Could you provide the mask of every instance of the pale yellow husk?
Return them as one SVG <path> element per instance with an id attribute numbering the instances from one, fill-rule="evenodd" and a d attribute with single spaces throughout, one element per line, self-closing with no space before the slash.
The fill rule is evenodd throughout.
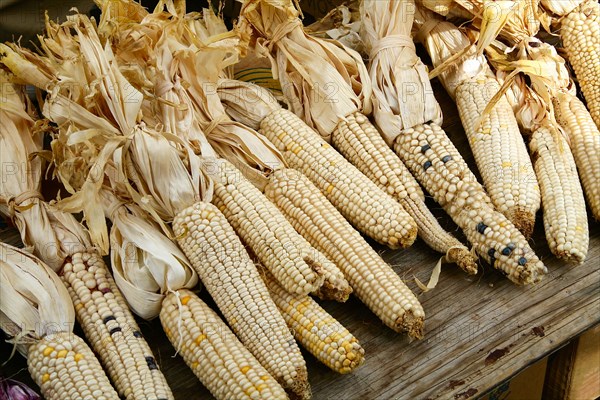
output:
<path id="1" fill-rule="evenodd" d="M 413 1 L 389 1 L 363 0 L 361 4 L 363 35 L 369 57 L 369 72 L 373 89 L 373 117 L 387 143 L 391 145 L 402 130 L 430 122 L 442 125 L 441 109 L 435 98 L 429 79 L 427 68 L 417 56 L 411 34 L 411 30 L 415 6 Z"/>
<path id="2" fill-rule="evenodd" d="M 75 320 L 75 312 L 68 292 L 55 272 L 37 258 L 25 251 L 4 243 L 0 243 L 0 299 L 0 323 L 3 329 L 15 342 L 19 351 L 26 356 L 28 347 L 48 334 L 63 332 L 72 332 Z"/>
<path id="3" fill-rule="evenodd" d="M 290 109 L 328 140 L 338 125 L 339 120 L 352 113 L 358 111 L 369 114 L 371 110 L 371 90 L 367 71 L 359 54 L 335 41 L 318 38 L 307 35 L 299 18 L 299 11 L 290 0 L 265 1 L 261 0 L 252 0 L 244 3 L 238 23 L 238 29 L 247 34 L 255 29 L 261 37 L 257 39 L 256 46 L 258 52 L 271 60 L 273 75 L 278 77 Z"/>

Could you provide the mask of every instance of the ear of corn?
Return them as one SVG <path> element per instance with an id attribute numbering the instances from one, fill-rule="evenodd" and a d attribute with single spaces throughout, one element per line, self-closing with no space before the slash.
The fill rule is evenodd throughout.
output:
<path id="1" fill-rule="evenodd" d="M 587 216 L 585 207 L 585 203 L 573 156 L 566 140 L 560 133 L 551 131 L 545 127 L 541 127 L 533 132 L 529 146 L 531 150 L 535 168 L 541 188 L 544 224 L 546 235 L 550 249 L 558 258 L 578 264 L 583 262 L 587 255 L 589 240 Z"/>
<path id="2" fill-rule="evenodd" d="M 256 268 L 233 229 L 218 209 L 210 203 L 200 202 L 177 213 L 173 222 L 173 229 L 179 244 L 198 273 L 201 280 L 236 334 L 242 342 L 276 380 L 287 390 L 302 398 L 310 393 L 305 362 L 283 319 L 269 295 L 268 291 Z"/>
<path id="3" fill-rule="evenodd" d="M 343 374 L 350 373 L 364 362 L 364 350 L 360 345 L 358 341 L 351 333 L 309 296 L 301 296 L 287 292 L 274 278 L 268 271 L 263 270 L 263 278 L 273 299 L 297 341 L 302 345 L 321 362 L 336 372 Z"/>
<path id="4" fill-rule="evenodd" d="M 285 392 L 275 380 L 236 337 L 214 311 L 192 292 L 184 288 L 167 294 L 160 312 L 160 320 L 169 340 L 194 373 L 216 398 L 221 400 L 238 399 L 287 399 Z"/>
<path id="5" fill-rule="evenodd" d="M 580 179 L 593 215 L 596 220 L 600 220 L 600 161 L 600 132 L 594 123 L 584 105 L 576 96 L 564 92 L 560 92 L 553 98 L 554 114 L 558 122 L 568 135 L 571 143 L 571 148 L 579 173 Z"/>
<path id="6" fill-rule="evenodd" d="M 434 124 L 427 124 L 405 130 L 396 140 L 394 147 L 397 154 L 402 157 L 407 166 L 433 197 L 463 230 L 467 238 L 480 256 L 505 274 L 514 282 L 520 284 L 529 284 L 540 280 L 547 270 L 529 246 L 525 238 L 504 215 L 495 210 L 488 196 L 468 167 L 458 151 L 441 128 Z M 431 164 L 429 168 L 423 168 L 425 163 Z"/>
<path id="7" fill-rule="evenodd" d="M 78 252 L 71 255 L 65 262 L 60 273 L 60 277 L 67 288 L 73 302 L 78 320 L 87 338 L 97 353 L 118 392 L 127 399 L 145 399 L 149 397 L 160 399 L 173 399 L 172 394 L 152 352 L 142 335 L 138 326 L 102 258 L 96 252 Z"/>
<path id="8" fill-rule="evenodd" d="M 382 260 L 379 256 L 350 225 L 336 209 L 306 177 L 297 171 L 287 170 L 279 170 L 274 173 L 266 189 L 265 193 L 280 209 L 292 224 L 311 244 L 325 253 L 340 267 L 353 289 L 356 296 L 372 310 L 386 325 L 397 331 L 406 331 L 411 337 L 422 338 L 424 313 L 418 300 L 391 267 Z"/>
<path id="9" fill-rule="evenodd" d="M 414 221 L 399 204 L 386 194 L 313 131 L 294 114 L 281 107 L 263 119 L 260 130 L 283 154 L 290 166 L 304 173 L 340 211 L 352 224 L 372 238 L 392 248 L 407 247 L 413 243 L 416 237 L 417 229 Z"/>
<path id="10" fill-rule="evenodd" d="M 581 87 L 591 115 L 596 125 L 600 130 L 600 9 L 600 4 L 594 0 L 585 0 L 581 5 L 569 13 L 562 19 L 560 32 L 561 38 Z"/>
<path id="11" fill-rule="evenodd" d="M 30 347 L 28 354 L 28 369 L 34 380 L 38 384 L 45 399 L 50 400 L 119 400 L 118 396 L 112 387 L 104 371 L 92 351 L 82 339 L 72 333 L 63 332 L 48 335 Z"/>
<path id="12" fill-rule="evenodd" d="M 540 191 L 534 170 L 512 109 L 506 99 L 502 97 L 488 115 L 479 120 L 491 97 L 501 88 L 495 78 L 476 78 L 462 83 L 456 88 L 456 101 L 460 117 L 488 193 L 496 209 L 502 213 L 527 237 L 531 235 L 535 222 L 535 215 L 540 206 Z"/>

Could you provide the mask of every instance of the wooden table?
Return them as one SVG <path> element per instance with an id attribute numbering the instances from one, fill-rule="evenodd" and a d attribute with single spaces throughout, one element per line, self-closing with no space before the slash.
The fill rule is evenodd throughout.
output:
<path id="1" fill-rule="evenodd" d="M 590 248 L 586 262 L 579 266 L 564 265 L 550 254 L 544 237 L 541 213 L 532 240 L 533 247 L 550 270 L 542 282 L 532 287 L 517 287 L 487 265 L 482 265 L 481 273 L 471 278 L 452 265 L 444 266 L 438 288 L 419 296 L 426 313 L 426 334 L 423 340 L 410 342 L 406 335 L 398 334 L 385 327 L 364 305 L 354 298 L 343 304 L 322 302 L 325 308 L 351 331 L 360 341 L 366 352 L 366 363 L 350 375 L 341 376 L 329 370 L 305 351 L 314 400 L 426 399 L 465 399 L 479 396 L 534 362 L 559 348 L 580 333 L 600 322 L 600 223 L 590 221 Z M 150 322 L 139 321 L 142 329 L 174 392 L 176 399 L 210 399 L 210 395 L 195 377 L 167 341 L 158 320 Z M 414 283 L 413 275 L 425 282 L 440 256 L 418 241 L 410 250 L 392 251 L 375 246 L 415 292 L 420 292 Z M 434 88 L 444 110 L 446 130 L 471 165 L 472 159 L 454 106 L 437 83 Z M 35 387 L 26 370 L 25 360 L 18 354 L 3 369 L 4 375 L 23 381 Z M 444 227 L 455 232 L 456 228 L 435 203 L 428 202 Z M 18 238 L 13 231 L 3 230 L 0 237 L 17 244 Z M 1 363 L 7 359 L 11 346 L 2 343 Z M 205 291 L 201 296 L 213 305 Z"/>

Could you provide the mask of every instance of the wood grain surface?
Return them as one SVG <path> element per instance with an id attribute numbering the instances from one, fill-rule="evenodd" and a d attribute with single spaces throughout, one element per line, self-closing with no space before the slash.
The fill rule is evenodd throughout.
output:
<path id="1" fill-rule="evenodd" d="M 600 322 L 600 224 L 590 220 L 590 249 L 586 262 L 579 266 L 566 265 L 552 257 L 546 244 L 540 213 L 531 243 L 550 271 L 542 282 L 531 287 L 517 287 L 487 265 L 482 265 L 480 274 L 471 278 L 452 265 L 444 266 L 438 287 L 419 296 L 426 313 L 426 334 L 423 340 L 410 342 L 406 335 L 398 334 L 385 327 L 367 308 L 354 298 L 343 304 L 324 302 L 320 303 L 359 339 L 366 352 L 366 363 L 350 375 L 338 375 L 317 362 L 314 357 L 304 351 L 315 400 L 424 399 L 465 399 L 479 396 L 537 360 L 556 350 L 583 331 Z M 210 395 L 189 370 L 167 341 L 158 320 L 147 322 L 140 320 L 140 326 L 166 376 L 177 399 L 211 399 Z M 409 250 L 391 251 L 374 245 L 416 293 L 420 292 L 414 283 L 413 275 L 425 282 L 439 257 L 419 240 Z M 471 165 L 472 159 L 454 106 L 437 83 L 433 88 L 444 109 L 446 130 Z M 27 372 L 25 360 L 18 353 L 1 369 L 2 374 L 25 382 L 35 387 Z M 439 207 L 428 199 L 431 207 L 443 226 L 465 239 Z M 9 228 L 0 231 L 1 240 L 15 244 L 19 242 L 14 230 Z M 6 361 L 12 347 L 3 342 L 0 363 Z M 200 296 L 214 306 L 204 291 Z"/>

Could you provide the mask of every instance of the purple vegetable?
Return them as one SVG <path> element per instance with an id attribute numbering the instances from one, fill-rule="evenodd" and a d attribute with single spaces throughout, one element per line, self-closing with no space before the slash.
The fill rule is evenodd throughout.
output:
<path id="1" fill-rule="evenodd" d="M 41 400 L 41 397 L 29 387 L 22 383 L 11 379 L 7 379 L 0 376 L 0 400 Z"/>

